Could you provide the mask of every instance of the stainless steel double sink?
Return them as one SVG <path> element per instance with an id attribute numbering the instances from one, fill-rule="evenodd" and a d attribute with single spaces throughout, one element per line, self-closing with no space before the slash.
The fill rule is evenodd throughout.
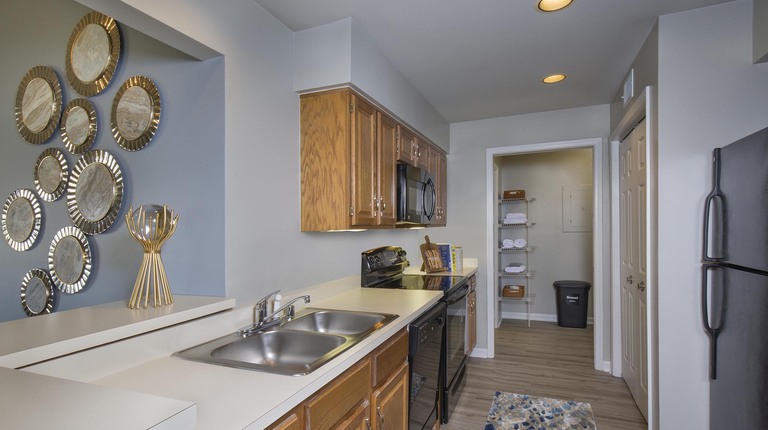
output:
<path id="1" fill-rule="evenodd" d="M 235 333 L 174 353 L 174 357 L 218 365 L 290 375 L 301 375 L 310 373 L 398 317 L 393 314 L 306 308 L 294 318 L 261 330 L 256 330 L 248 334 Z"/>

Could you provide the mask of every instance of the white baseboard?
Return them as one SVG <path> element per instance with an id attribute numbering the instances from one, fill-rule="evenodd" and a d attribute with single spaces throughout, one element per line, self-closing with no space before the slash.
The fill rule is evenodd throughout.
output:
<path id="1" fill-rule="evenodd" d="M 475 347 L 470 355 L 470 357 L 483 358 L 493 358 L 488 356 L 488 350 L 485 348 L 476 348 Z"/>
<path id="2" fill-rule="evenodd" d="M 598 369 L 596 370 L 601 370 L 607 373 L 611 373 L 612 371 L 612 365 L 611 361 L 604 361 L 603 364 L 603 369 Z"/>
<path id="3" fill-rule="evenodd" d="M 534 321 L 553 322 L 557 322 L 557 314 L 540 314 L 530 313 L 530 319 Z M 503 319 L 528 320 L 528 314 L 524 312 L 516 312 L 502 311 L 501 315 Z M 587 324 L 594 324 L 593 317 L 587 317 Z"/>

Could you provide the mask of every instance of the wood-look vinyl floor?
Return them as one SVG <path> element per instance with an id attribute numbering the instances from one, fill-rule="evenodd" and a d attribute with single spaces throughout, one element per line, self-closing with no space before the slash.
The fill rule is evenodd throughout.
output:
<path id="1" fill-rule="evenodd" d="M 531 321 L 531 328 L 523 320 L 505 320 L 496 332 L 495 357 L 491 359 L 469 358 L 466 385 L 455 411 L 451 414 L 451 422 L 442 426 L 442 430 L 457 430 L 482 429 L 495 392 L 500 391 L 591 403 L 598 430 L 622 429 L 633 430 L 647 429 L 646 421 L 636 406 L 623 380 L 593 369 L 593 331 L 591 326 L 585 329 L 559 327 L 556 323 Z"/>

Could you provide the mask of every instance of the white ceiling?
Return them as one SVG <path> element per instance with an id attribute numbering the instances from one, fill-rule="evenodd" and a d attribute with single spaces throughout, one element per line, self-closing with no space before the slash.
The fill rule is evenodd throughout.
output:
<path id="1" fill-rule="evenodd" d="M 366 31 L 389 59 L 448 122 L 455 122 L 609 103 L 617 92 L 632 62 L 658 16 L 725 2 L 731 0 L 574 0 L 573 4 L 560 12 L 542 13 L 536 9 L 536 0 L 255 0 L 292 30 L 297 31 L 350 17 Z M 565 73 L 569 78 L 561 84 L 545 85 L 539 81 L 550 73 Z"/>

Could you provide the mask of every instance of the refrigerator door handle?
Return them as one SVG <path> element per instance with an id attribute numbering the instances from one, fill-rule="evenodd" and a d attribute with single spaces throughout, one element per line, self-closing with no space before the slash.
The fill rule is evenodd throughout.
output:
<path id="1" fill-rule="evenodd" d="M 722 256 L 717 257 L 709 255 L 710 247 L 710 217 L 712 205 L 717 199 L 722 202 L 721 212 L 724 213 L 725 197 L 720 187 L 720 148 L 715 148 L 713 155 L 713 189 L 706 198 L 704 212 L 703 237 L 702 260 L 705 262 L 717 262 L 723 260 Z M 724 230 L 722 225 L 718 230 L 721 234 Z M 722 216 L 718 219 L 724 224 Z M 722 236 L 719 243 L 722 247 Z"/>
<path id="2" fill-rule="evenodd" d="M 704 328 L 710 339 L 709 362 L 710 362 L 709 371 L 710 380 L 717 380 L 717 340 L 722 324 L 722 320 L 718 321 L 717 328 L 713 328 L 710 323 L 709 306 L 709 269 L 719 269 L 720 266 L 712 264 L 704 264 L 702 267 L 702 295 L 701 297 L 703 322 Z M 718 313 L 722 316 L 722 312 Z"/>

